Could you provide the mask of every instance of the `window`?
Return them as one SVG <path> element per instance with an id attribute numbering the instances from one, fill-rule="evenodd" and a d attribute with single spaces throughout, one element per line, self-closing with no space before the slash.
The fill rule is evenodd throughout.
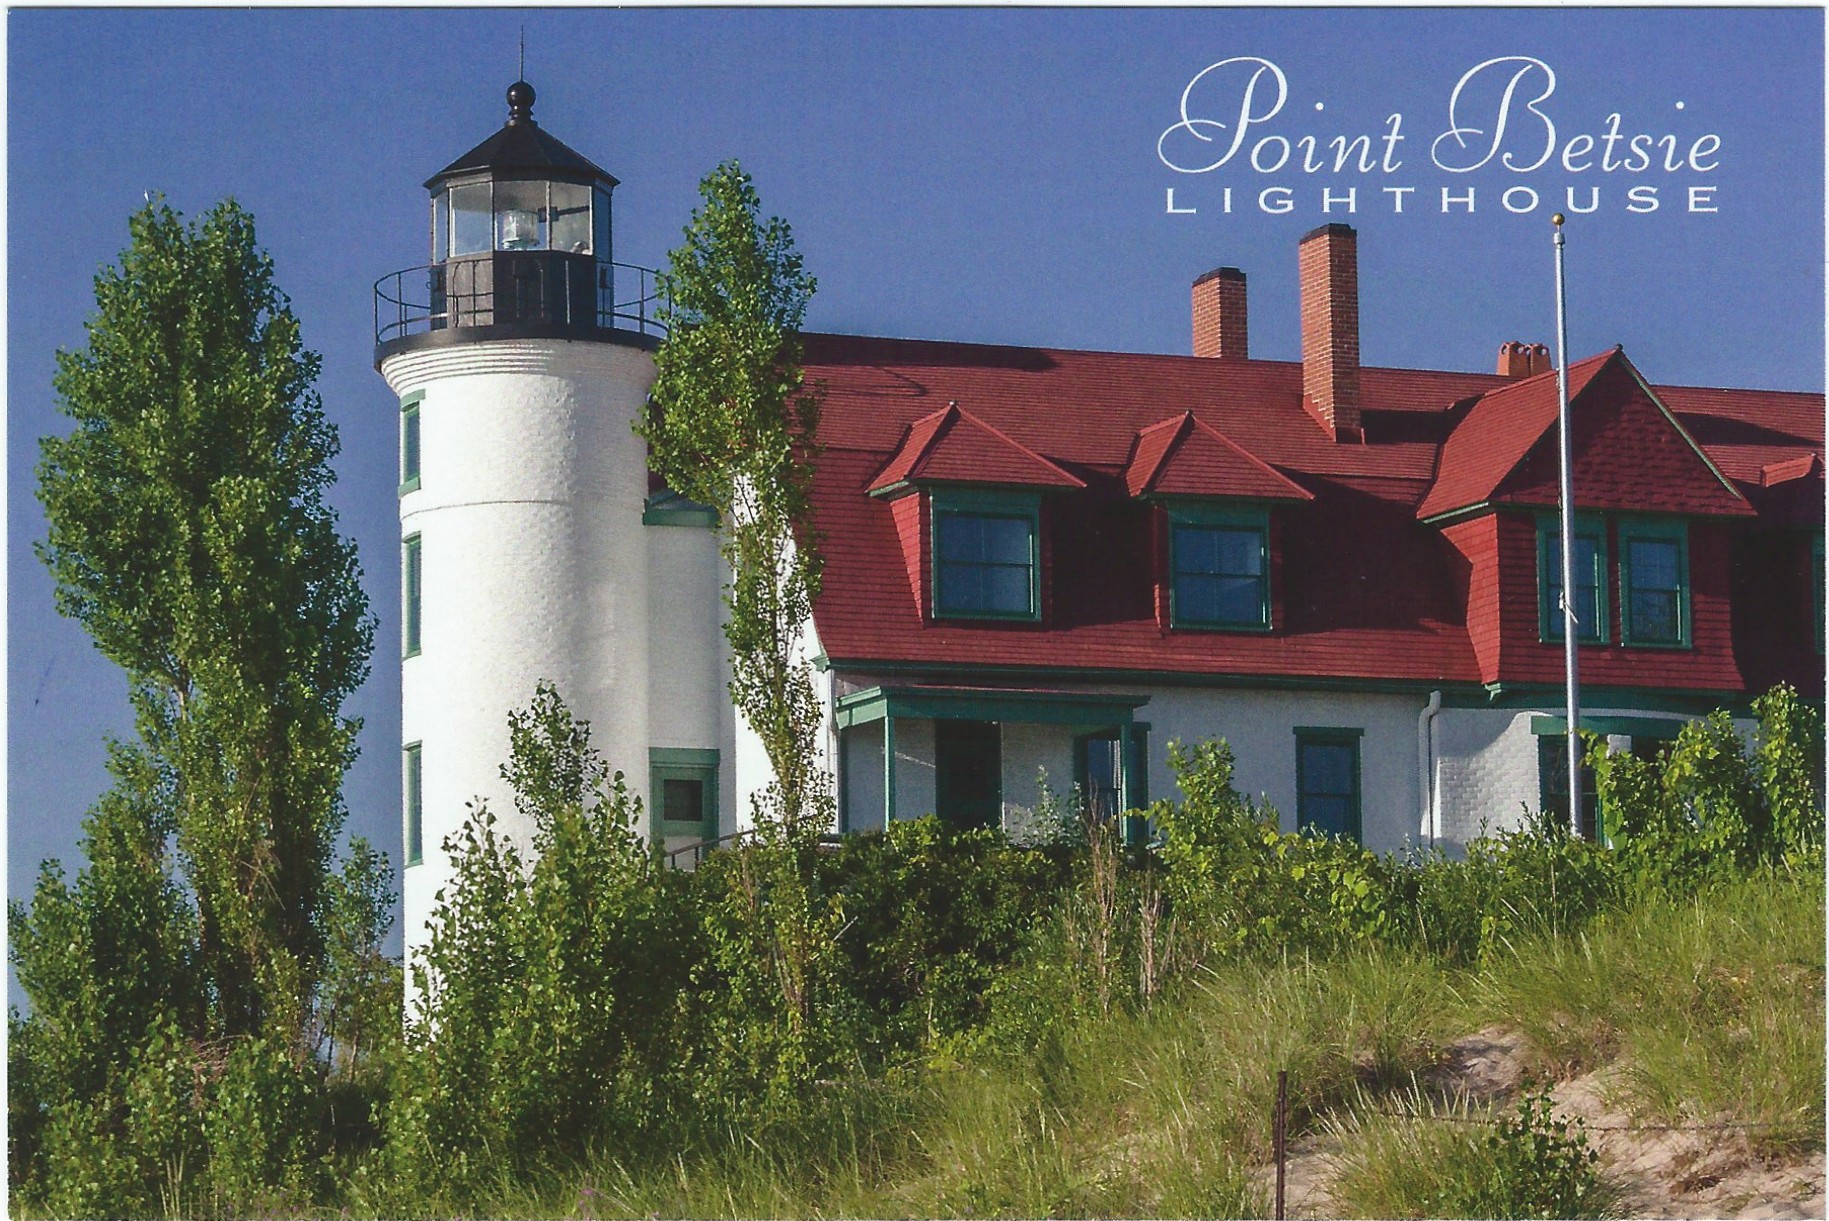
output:
<path id="1" fill-rule="evenodd" d="M 1360 729 L 1298 727 L 1295 731 L 1297 754 L 1297 808 L 1299 830 L 1359 841 L 1362 836 L 1360 790 Z"/>
<path id="2" fill-rule="evenodd" d="M 1202 506 L 1176 506 L 1169 510 L 1171 567 L 1170 618 L 1173 627 L 1223 628 L 1264 630 L 1270 627 L 1268 518 L 1266 510 L 1225 511 Z"/>
<path id="3" fill-rule="evenodd" d="M 1039 619 L 1039 494 L 935 493 L 933 504 L 934 612 L 937 617 Z"/>
<path id="4" fill-rule="evenodd" d="M 403 541 L 403 657 L 417 656 L 421 649 L 422 552 L 420 534 L 412 534 Z"/>
<path id="5" fill-rule="evenodd" d="M 404 398 L 401 404 L 400 495 L 419 489 L 420 484 L 420 462 L 421 440 L 420 405 L 425 393 L 420 390 Z"/>
<path id="6" fill-rule="evenodd" d="M 1582 643 L 1606 643 L 1607 613 L 1606 585 L 1607 559 L 1604 526 L 1600 521 L 1578 517 L 1575 524 L 1574 576 L 1576 589 L 1573 601 L 1578 627 L 1577 640 Z M 1539 518 L 1540 610 L 1540 639 L 1559 642 L 1563 639 L 1562 583 L 1560 522 L 1553 514 Z"/>
<path id="7" fill-rule="evenodd" d="M 423 790 L 422 745 L 416 742 L 406 745 L 403 751 L 403 853 L 406 867 L 415 866 L 423 862 Z"/>
<path id="8" fill-rule="evenodd" d="M 1080 738 L 1077 743 L 1076 777 L 1086 815 L 1092 822 L 1103 823 L 1121 814 L 1124 810 L 1122 786 L 1123 768 L 1121 755 L 1122 739 L 1117 729 Z"/>
<path id="9" fill-rule="evenodd" d="M 1647 521 L 1626 519 L 1620 523 L 1620 580 L 1622 607 L 1622 643 L 1638 646 L 1647 645 L 1681 647 L 1689 644 L 1690 628 L 1687 562 L 1687 528 L 1682 521 Z"/>
<path id="10" fill-rule="evenodd" d="M 650 748 L 652 834 L 657 841 L 671 837 L 708 840 L 717 838 L 719 825 L 717 804 L 719 753 L 714 749 Z"/>
<path id="11" fill-rule="evenodd" d="M 1545 734 L 1538 737 L 1540 811 L 1565 827 L 1569 825 L 1569 777 L 1567 737 L 1563 734 Z M 1583 839 L 1596 840 L 1600 833 L 1599 802 L 1593 771 L 1584 758 L 1579 770 L 1582 791 L 1581 802 L 1580 834 Z M 1639 741 L 1634 738 L 1634 754 Z"/>

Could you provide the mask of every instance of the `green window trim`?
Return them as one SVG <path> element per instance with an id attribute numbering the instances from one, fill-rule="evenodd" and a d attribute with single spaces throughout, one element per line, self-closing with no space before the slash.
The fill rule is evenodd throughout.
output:
<path id="1" fill-rule="evenodd" d="M 421 487 L 421 428 L 420 405 L 425 396 L 424 390 L 414 392 L 401 399 L 400 450 L 400 480 L 398 493 L 401 497 Z"/>
<path id="2" fill-rule="evenodd" d="M 423 864 L 423 759 L 422 742 L 407 743 L 403 749 L 403 856 L 406 868 Z"/>
<path id="3" fill-rule="evenodd" d="M 1363 843 L 1361 741 L 1364 732 L 1362 728 L 1299 726 L 1294 728 L 1296 747 L 1297 830 L 1305 830 L 1312 825 L 1317 804 L 1323 801 L 1344 801 L 1341 810 L 1342 834 L 1355 843 Z M 1349 752 L 1347 787 L 1324 790 L 1318 786 L 1327 778 L 1313 774 L 1315 769 L 1310 758 L 1310 750 L 1342 749 Z"/>
<path id="4" fill-rule="evenodd" d="M 667 490 L 650 495 L 644 503 L 642 521 L 645 526 L 699 528 L 715 528 L 720 520 L 715 508 L 688 499 L 675 491 Z"/>
<path id="5" fill-rule="evenodd" d="M 1273 629 L 1270 581 L 1270 520 L 1267 506 L 1222 506 L 1197 502 L 1166 502 L 1169 538 L 1169 565 L 1168 570 L 1170 625 L 1172 629 L 1212 631 L 1267 632 Z M 1256 573 L 1205 573 L 1190 569 L 1183 571 L 1183 533 L 1202 530 L 1253 533 L 1257 535 Z M 1193 617 L 1186 606 L 1192 599 L 1182 591 L 1182 576 L 1242 579 L 1255 576 L 1257 585 L 1256 609 L 1252 617 L 1235 619 Z"/>
<path id="6" fill-rule="evenodd" d="M 422 639 L 423 553 L 421 535 L 414 533 L 404 538 L 402 546 L 402 634 L 403 658 L 418 656 L 421 651 Z"/>
<path id="7" fill-rule="evenodd" d="M 950 489 L 935 489 L 931 494 L 930 534 L 933 619 L 1038 622 L 1041 617 L 1041 536 L 1040 515 L 1041 497 L 1039 492 Z M 942 550 L 943 522 L 948 519 L 1016 520 L 1026 524 L 1028 535 L 1028 609 L 1017 611 L 961 608 L 947 605 L 949 593 L 945 575 L 947 567 L 962 568 L 1017 567 L 1010 563 L 946 558 Z"/>
<path id="8" fill-rule="evenodd" d="M 1556 514 L 1540 514 L 1537 518 L 1538 542 L 1537 546 L 1540 635 L 1540 642 L 1562 644 L 1561 612 L 1554 592 L 1560 583 L 1560 520 Z M 1573 530 L 1578 543 L 1588 539 L 1594 546 L 1594 632 L 1577 637 L 1580 644 L 1605 644 L 1609 642 L 1610 607 L 1608 575 L 1610 568 L 1605 521 L 1599 517 L 1577 513 Z"/>
<path id="9" fill-rule="evenodd" d="M 1691 647 L 1691 593 L 1688 558 L 1688 523 L 1680 519 L 1621 518 L 1618 525 L 1619 571 L 1621 614 L 1621 643 L 1630 647 L 1684 649 Z M 1634 544 L 1654 546 L 1661 544 L 1674 546 L 1674 586 L 1652 585 L 1635 581 Z M 1659 595 L 1671 596 L 1675 631 L 1672 635 L 1654 634 L 1634 630 L 1638 598 Z"/>
<path id="10" fill-rule="evenodd" d="M 716 839 L 719 832 L 718 794 L 720 754 L 716 749 L 672 748 L 650 748 L 650 836 L 655 843 L 662 843 L 667 836 L 692 836 L 702 840 Z M 667 798 L 670 785 L 698 785 L 699 818 L 683 820 L 672 818 Z"/>

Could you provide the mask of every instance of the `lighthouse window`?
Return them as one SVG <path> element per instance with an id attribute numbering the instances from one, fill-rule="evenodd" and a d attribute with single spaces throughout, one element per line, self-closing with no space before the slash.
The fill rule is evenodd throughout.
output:
<path id="1" fill-rule="evenodd" d="M 420 403 L 423 397 L 422 391 L 402 400 L 401 412 L 401 472 L 400 495 L 417 489 L 420 484 L 420 448 L 421 444 Z"/>
<path id="2" fill-rule="evenodd" d="M 593 205 L 592 220 L 594 237 L 593 242 L 594 253 L 599 260 L 607 262 L 611 256 L 610 229 L 610 196 L 608 192 L 598 189 L 593 191 Z"/>
<path id="3" fill-rule="evenodd" d="M 410 657 L 418 655 L 421 649 L 422 549 L 420 534 L 413 534 L 403 541 L 403 656 Z"/>
<path id="4" fill-rule="evenodd" d="M 587 186 L 553 181 L 550 185 L 551 203 L 551 242 L 554 250 L 572 253 L 588 254 L 592 252 L 591 189 Z"/>
<path id="5" fill-rule="evenodd" d="M 546 249 L 547 184 L 543 182 L 499 182 L 495 187 L 496 249 L 505 251 Z"/>
<path id="6" fill-rule="evenodd" d="M 717 785 L 719 752 L 714 749 L 650 748 L 651 808 L 654 816 L 652 832 L 657 841 L 671 838 L 712 839 L 718 834 Z"/>
<path id="7" fill-rule="evenodd" d="M 423 789 L 422 744 L 413 742 L 405 747 L 403 753 L 403 780 L 404 796 L 403 841 L 405 864 L 409 866 L 420 865 L 423 859 Z"/>
<path id="8" fill-rule="evenodd" d="M 492 248 L 491 231 L 492 220 L 491 185 L 485 182 L 452 187 L 450 191 L 450 255 L 457 256 L 486 253 Z"/>

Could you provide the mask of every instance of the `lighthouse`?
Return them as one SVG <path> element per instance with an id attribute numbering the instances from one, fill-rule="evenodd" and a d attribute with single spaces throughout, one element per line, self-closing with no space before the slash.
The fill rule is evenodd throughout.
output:
<path id="1" fill-rule="evenodd" d="M 508 713 L 528 706 L 540 681 L 553 683 L 576 715 L 590 722 L 593 744 L 645 804 L 641 831 L 669 843 L 715 838 L 729 798 L 730 721 L 720 623 L 721 570 L 709 514 L 650 485 L 645 446 L 632 429 L 654 377 L 653 272 L 612 260 L 611 206 L 617 180 L 534 121 L 534 88 L 522 80 L 509 87 L 504 126 L 424 182 L 430 197 L 430 263 L 383 276 L 376 286 L 376 367 L 399 401 L 402 625 L 403 924 L 409 956 L 422 944 L 436 894 L 452 876 L 444 845 L 480 798 L 496 816 L 498 831 L 526 848 L 533 826 L 517 812 L 499 770 L 508 757 Z"/>

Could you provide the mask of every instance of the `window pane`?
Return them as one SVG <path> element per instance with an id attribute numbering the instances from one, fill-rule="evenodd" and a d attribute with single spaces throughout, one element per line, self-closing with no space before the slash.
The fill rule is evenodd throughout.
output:
<path id="1" fill-rule="evenodd" d="M 1217 622 L 1255 624 L 1262 622 L 1262 612 L 1259 581 L 1252 577 L 1226 577 L 1216 580 L 1217 612 L 1214 617 Z"/>
<path id="2" fill-rule="evenodd" d="M 1599 638 L 1599 597 L 1600 551 L 1598 540 L 1594 536 L 1577 534 L 1575 538 L 1574 566 L 1576 585 L 1574 604 L 1578 628 L 1577 639 L 1595 640 Z M 1548 638 L 1558 640 L 1562 638 L 1563 612 L 1561 606 L 1561 550 L 1559 533 L 1551 533 L 1548 537 L 1547 557 L 1549 597 L 1548 614 Z"/>
<path id="3" fill-rule="evenodd" d="M 1030 523 L 1025 519 L 998 517 L 983 519 L 985 539 L 985 558 L 993 562 L 1026 566 L 1030 559 Z"/>
<path id="4" fill-rule="evenodd" d="M 988 595 L 986 599 L 989 608 L 1000 613 L 1027 613 L 1032 609 L 1030 605 L 1031 574 L 1028 567 L 997 566 L 986 570 L 988 581 Z"/>
<path id="5" fill-rule="evenodd" d="M 409 482 L 419 477 L 420 469 L 420 419 L 418 407 L 409 407 L 403 414 L 402 425 L 402 483 Z"/>
<path id="6" fill-rule="evenodd" d="M 1302 825 L 1304 829 L 1310 829 L 1327 834 L 1344 837 L 1349 832 L 1350 799 L 1345 797 L 1312 795 L 1304 799 L 1302 806 Z"/>
<path id="7" fill-rule="evenodd" d="M 939 559 L 943 561 L 979 561 L 983 559 L 983 535 L 981 518 L 947 513 L 939 516 L 937 530 Z"/>
<path id="8" fill-rule="evenodd" d="M 1631 540 L 1628 545 L 1632 584 L 1635 589 L 1666 590 L 1675 591 L 1679 585 L 1678 545 L 1672 540 Z"/>
<path id="9" fill-rule="evenodd" d="M 551 243 L 554 250 L 576 253 L 588 254 L 592 252 L 591 204 L 591 189 L 583 185 L 555 182 L 550 184 L 551 200 Z"/>
<path id="10" fill-rule="evenodd" d="M 1032 522 L 1028 518 L 943 512 L 936 517 L 936 574 L 939 584 L 939 609 L 944 612 L 1033 615 L 1033 549 Z"/>
<path id="11" fill-rule="evenodd" d="M 501 182 L 495 184 L 496 250 L 529 250 L 546 248 L 547 186 L 546 182 Z"/>
<path id="12" fill-rule="evenodd" d="M 1178 619 L 1196 623 L 1213 623 L 1221 620 L 1219 581 L 1212 577 L 1182 574 L 1177 579 L 1175 590 L 1175 611 Z"/>
<path id="13" fill-rule="evenodd" d="M 1173 541 L 1175 569 L 1174 584 L 1176 621 L 1185 623 L 1243 626 L 1264 625 L 1264 535 L 1259 529 L 1183 525 L 1176 527 Z"/>
<path id="14" fill-rule="evenodd" d="M 1350 795 L 1353 790 L 1352 768 L 1354 751 L 1350 745 L 1326 743 L 1311 743 L 1303 745 L 1303 793 L 1310 795 Z"/>
<path id="15" fill-rule="evenodd" d="M 693 779 L 670 779 L 663 780 L 663 817 L 665 822 L 703 824 L 703 781 Z"/>
<path id="16" fill-rule="evenodd" d="M 1174 549 L 1176 568 L 1179 573 L 1210 574 L 1219 570 L 1219 546 L 1215 531 L 1199 527 L 1181 526 L 1175 530 Z"/>
<path id="17" fill-rule="evenodd" d="M 593 190 L 592 224 L 594 237 L 593 246 L 594 253 L 599 260 L 608 261 L 611 257 L 610 230 L 610 194 L 601 190 Z"/>
<path id="18" fill-rule="evenodd" d="M 448 215 L 449 195 L 444 191 L 432 197 L 431 202 L 433 235 L 432 240 L 432 262 L 441 263 L 446 260 L 448 252 Z"/>
<path id="19" fill-rule="evenodd" d="M 1680 547 L 1676 541 L 1668 539 L 1632 539 L 1625 544 L 1630 592 L 1630 632 L 1634 642 L 1679 643 L 1681 636 L 1680 587 Z"/>
<path id="20" fill-rule="evenodd" d="M 1254 530 L 1227 529 L 1214 531 L 1219 553 L 1219 566 L 1216 571 L 1226 575 L 1242 575 L 1257 576 L 1262 570 L 1262 541 L 1260 533 Z"/>
<path id="21" fill-rule="evenodd" d="M 1088 739 L 1083 742 L 1083 769 L 1085 780 L 1083 795 L 1088 815 L 1103 821 L 1119 814 L 1118 761 L 1118 739 Z"/>
<path id="22" fill-rule="evenodd" d="M 450 193 L 451 219 L 450 252 L 453 256 L 486 253 L 492 248 L 492 216 L 490 183 L 452 187 Z"/>
<path id="23" fill-rule="evenodd" d="M 403 764 L 404 810 L 403 846 L 406 865 L 419 865 L 423 858 L 423 791 L 422 748 L 418 743 L 405 747 Z"/>
<path id="24" fill-rule="evenodd" d="M 1675 643 L 1680 640 L 1678 598 L 1675 592 L 1633 589 L 1631 628 L 1634 641 Z"/>
<path id="25" fill-rule="evenodd" d="M 421 647 L 421 614 L 422 558 L 421 540 L 417 535 L 405 540 L 403 559 L 403 643 L 405 655 L 417 654 Z"/>

